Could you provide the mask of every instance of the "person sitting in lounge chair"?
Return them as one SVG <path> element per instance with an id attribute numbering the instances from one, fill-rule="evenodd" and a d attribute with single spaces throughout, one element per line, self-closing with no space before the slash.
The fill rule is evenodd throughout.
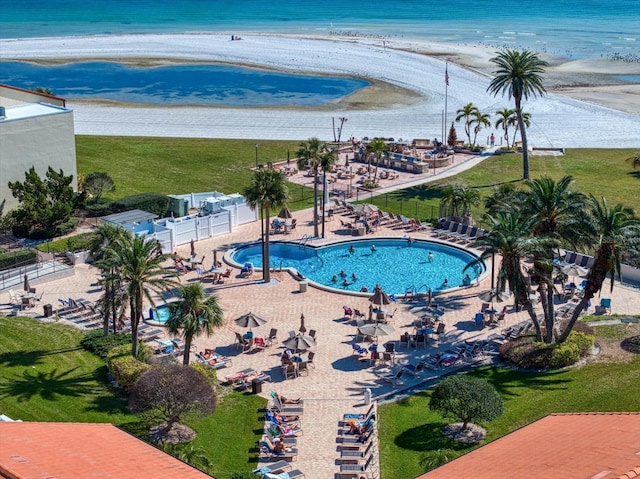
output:
<path id="1" fill-rule="evenodd" d="M 287 398 L 283 396 L 276 392 L 275 395 L 276 399 L 281 403 L 279 404 L 300 404 L 301 398 L 293 399 Z"/>

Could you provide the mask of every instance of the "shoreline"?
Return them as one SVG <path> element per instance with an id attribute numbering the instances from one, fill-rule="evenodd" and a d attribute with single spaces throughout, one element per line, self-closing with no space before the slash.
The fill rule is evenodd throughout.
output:
<path id="1" fill-rule="evenodd" d="M 371 87 L 319 108 L 284 108 L 170 107 L 173 113 L 184 115 L 185 110 L 222 110 L 237 124 L 250 122 L 246 112 L 257 112 L 255 116 L 292 112 L 294 125 L 328 122 L 327 113 L 352 116 L 369 115 L 372 129 L 361 123 L 350 134 L 360 136 L 440 137 L 444 99 L 444 63 L 449 62 L 450 86 L 447 90 L 449 119 L 463 105 L 470 101 L 486 112 L 512 106 L 510 99 L 489 96 L 486 92 L 492 65 L 489 61 L 496 49 L 481 45 L 467 45 L 400 39 L 359 38 L 321 35 L 242 34 L 242 40 L 230 41 L 226 34 L 178 34 L 149 34 L 0 40 L 0 59 L 49 63 L 60 63 L 91 59 L 141 64 L 162 63 L 224 63 L 266 69 L 358 77 L 374 82 Z M 611 146 L 638 146 L 631 132 L 640 130 L 640 85 L 613 80 L 612 75 L 640 75 L 640 64 L 601 59 L 567 61 L 541 54 L 551 64 L 544 79 L 549 95 L 523 103 L 543 132 L 535 144 L 543 146 L 577 146 L 572 142 L 553 139 L 555 129 L 568 126 L 544 116 L 565 111 L 568 117 L 621 115 L 630 122 L 628 131 L 623 122 L 619 133 L 605 136 L 626 140 L 612 142 Z M 133 109 L 139 115 L 159 108 L 127 105 L 107 106 L 98 102 L 71 102 L 81 123 L 86 111 L 94 122 L 96 116 L 108 109 L 117 114 Z M 583 125 L 567 133 L 566 137 L 603 136 L 601 122 L 597 121 L 593 128 Z M 382 115 L 387 112 L 394 117 L 384 132 L 373 114 Z M 182 134 L 176 133 L 167 136 L 211 136 L 206 133 L 196 133 L 187 129 Z M 141 127 L 140 136 L 164 136 L 162 128 L 153 135 Z M 431 124 L 427 133 L 416 122 Z M 81 124 L 78 129 L 80 133 L 91 130 Z M 401 121 L 413 123 L 398 130 Z M 233 131 L 223 136 L 234 138 L 239 134 Z M 266 131 L 258 138 L 274 133 Z"/>

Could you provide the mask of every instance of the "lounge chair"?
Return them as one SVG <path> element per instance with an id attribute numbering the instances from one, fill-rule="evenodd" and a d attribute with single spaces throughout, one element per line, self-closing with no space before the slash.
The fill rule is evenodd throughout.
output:
<path id="1" fill-rule="evenodd" d="M 279 473 L 291 468 L 291 464 L 286 461 L 283 460 L 272 463 L 260 465 L 262 466 L 257 468 L 251 472 L 258 473 L 263 473 L 263 474 L 267 472 L 272 473 Z"/>
<path id="2" fill-rule="evenodd" d="M 240 333 L 236 332 L 235 331 L 236 343 L 237 347 L 243 351 L 244 352 L 250 350 L 252 345 L 252 341 L 245 339 Z"/>
<path id="3" fill-rule="evenodd" d="M 598 314 L 606 314 L 611 312 L 611 298 L 602 298 L 600 302 L 600 304 L 595 307 L 595 313 Z"/>
<path id="4" fill-rule="evenodd" d="M 340 453 L 342 459 L 347 458 L 364 458 L 370 453 L 374 443 L 373 441 L 367 441 L 369 442 L 364 446 L 364 450 L 360 445 L 356 444 L 345 444 L 341 445 L 341 449 Z"/>
<path id="5" fill-rule="evenodd" d="M 274 449 L 274 443 L 270 440 L 268 436 L 263 436 L 260 445 L 261 454 L 263 457 L 276 458 L 284 458 L 289 459 L 293 461 L 296 457 L 298 452 L 296 448 L 287 448 L 287 450 L 283 452 L 276 452 Z"/>
<path id="6" fill-rule="evenodd" d="M 375 405 L 373 402 L 365 413 L 347 413 L 343 415 L 343 420 L 347 421 L 350 420 L 367 420 L 375 414 Z"/>
<path id="7" fill-rule="evenodd" d="M 425 362 L 422 361 L 414 365 L 414 364 L 409 363 L 400 365 L 402 366 L 402 367 L 405 371 L 406 372 L 414 377 L 420 376 L 425 367 Z"/>
<path id="8" fill-rule="evenodd" d="M 366 472 L 370 465 L 373 459 L 373 454 L 370 454 L 364 463 L 357 462 L 353 463 L 349 462 L 348 464 L 343 462 L 340 466 L 340 473 L 351 472 Z"/>
<path id="9" fill-rule="evenodd" d="M 393 387 L 397 387 L 397 386 L 401 379 L 403 374 L 403 369 L 401 369 L 391 375 L 381 377 L 384 382 L 391 383 Z"/>
<path id="10" fill-rule="evenodd" d="M 214 355 L 208 359 L 204 357 L 201 353 L 196 353 L 196 359 L 197 359 L 206 366 L 215 369 L 219 369 L 224 368 L 232 364 L 232 359 L 228 357 L 224 356 Z"/>
<path id="11" fill-rule="evenodd" d="M 433 228 L 431 232 L 434 236 L 439 236 L 443 234 L 447 233 L 451 231 L 452 222 L 450 221 L 445 221 L 442 226 L 441 228 Z"/>

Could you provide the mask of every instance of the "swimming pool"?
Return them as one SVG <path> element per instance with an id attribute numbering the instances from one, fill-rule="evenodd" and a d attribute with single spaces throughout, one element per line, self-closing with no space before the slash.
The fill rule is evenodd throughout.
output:
<path id="1" fill-rule="evenodd" d="M 147 322 L 154 323 L 160 325 L 165 325 L 165 324 L 169 317 L 169 310 L 168 305 L 162 304 L 154 308 L 150 308 L 149 313 L 150 313 Z"/>
<path id="2" fill-rule="evenodd" d="M 408 291 L 424 293 L 429 289 L 433 291 L 442 291 L 462 286 L 466 273 L 462 271 L 466 265 L 478 257 L 474 254 L 461 248 L 440 243 L 421 240 L 409 242 L 407 238 L 394 239 L 356 240 L 317 247 L 284 242 L 270 242 L 270 258 L 271 268 L 293 268 L 313 282 L 340 290 L 358 292 L 365 286 L 371 293 L 377 283 L 389 294 L 404 294 Z M 253 262 L 258 268 L 262 268 L 261 243 L 244 246 L 233 251 L 230 257 L 235 263 L 242 264 L 246 262 Z M 484 264 L 476 270 L 472 269 L 468 271 L 472 282 L 485 271 Z M 445 279 L 449 280 L 447 287 L 443 284 Z M 428 258 L 430 250 L 433 255 L 432 259 Z"/>

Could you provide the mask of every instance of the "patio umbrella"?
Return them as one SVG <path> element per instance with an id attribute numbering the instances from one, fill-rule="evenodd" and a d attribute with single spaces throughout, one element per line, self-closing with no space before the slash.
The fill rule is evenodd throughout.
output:
<path id="1" fill-rule="evenodd" d="M 300 333 L 304 333 L 307 331 L 304 323 L 305 319 L 304 314 L 301 314 L 300 321 L 301 321 L 300 325 L 299 330 Z"/>
<path id="2" fill-rule="evenodd" d="M 396 330 L 390 325 L 377 323 L 375 324 L 368 324 L 360 327 L 360 332 L 365 335 L 374 337 L 392 335 Z"/>
<path id="3" fill-rule="evenodd" d="M 296 351 L 303 351 L 307 350 L 316 346 L 316 343 L 313 337 L 305 334 L 299 334 L 284 341 L 283 343 L 286 348 Z"/>
<path id="4" fill-rule="evenodd" d="M 217 255 L 217 249 L 214 249 L 213 252 L 213 264 L 214 268 L 215 268 L 218 262 Z"/>
<path id="5" fill-rule="evenodd" d="M 24 282 L 23 286 L 24 290 L 28 293 L 30 290 L 30 285 L 29 281 L 28 274 L 25 274 L 24 277 Z"/>
<path id="6" fill-rule="evenodd" d="M 374 294 L 368 300 L 375 305 L 381 306 L 386 305 L 393 303 L 391 299 L 386 292 L 379 287 L 379 285 L 375 285 Z"/>
<path id="7" fill-rule="evenodd" d="M 571 263 L 569 264 L 562 264 L 559 268 L 562 272 L 568 276 L 574 276 L 584 277 L 588 274 L 589 270 L 580 266 L 576 264 Z M 571 281 L 574 282 L 576 281 Z"/>
<path id="8" fill-rule="evenodd" d="M 292 214 L 288 208 L 287 207 L 283 207 L 278 214 L 278 217 L 281 218 L 286 219 L 290 219 L 292 218 Z"/>
<path id="9" fill-rule="evenodd" d="M 243 315 L 234 320 L 235 324 L 241 327 L 250 328 L 258 327 L 262 325 L 267 323 L 267 320 L 250 312 Z"/>
<path id="10" fill-rule="evenodd" d="M 374 213 L 379 211 L 378 207 L 374 205 L 366 203 L 363 204 L 355 205 L 353 210 L 357 212 L 357 213 L 369 215 L 369 214 Z"/>
<path id="11" fill-rule="evenodd" d="M 193 238 L 190 242 L 191 256 L 192 258 L 196 256 L 196 254 L 194 241 Z"/>
<path id="12" fill-rule="evenodd" d="M 505 301 L 510 297 L 510 293 L 505 291 L 489 290 L 482 293 L 478 295 L 479 299 L 480 299 L 484 302 L 497 302 L 499 303 Z"/>

